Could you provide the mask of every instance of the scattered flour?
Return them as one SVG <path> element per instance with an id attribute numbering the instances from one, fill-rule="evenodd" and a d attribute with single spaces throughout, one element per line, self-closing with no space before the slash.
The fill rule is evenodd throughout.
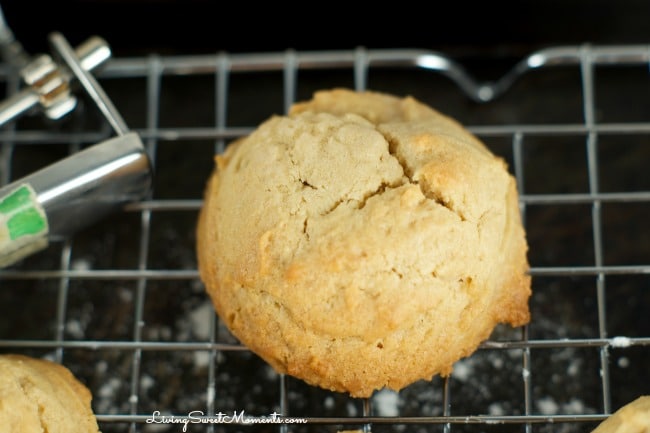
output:
<path id="1" fill-rule="evenodd" d="M 565 403 L 558 403 L 551 397 L 547 397 L 539 398 L 536 402 L 536 405 L 541 415 L 578 415 L 587 413 L 591 411 L 587 408 L 582 400 L 574 398 Z"/>
<path id="2" fill-rule="evenodd" d="M 501 416 L 505 415 L 505 411 L 503 407 L 500 403 L 496 402 L 492 403 L 488 406 L 488 411 L 489 415 L 494 416 Z"/>
<path id="3" fill-rule="evenodd" d="M 79 320 L 70 320 L 65 324 L 65 329 L 67 333 L 71 338 L 76 339 L 83 339 L 85 334 L 84 330 Z"/>
<path id="4" fill-rule="evenodd" d="M 147 392 L 154 386 L 155 382 L 155 381 L 150 375 L 146 374 L 142 374 L 140 378 L 140 388 L 143 392 Z"/>
<path id="5" fill-rule="evenodd" d="M 574 398 L 567 403 L 562 405 L 562 413 L 572 415 L 579 414 L 584 414 L 586 411 L 584 403 L 580 400 Z"/>
<path id="6" fill-rule="evenodd" d="M 210 406 L 214 403 L 215 395 L 215 391 L 214 387 L 210 386 L 207 390 L 206 402 L 208 406 Z"/>
<path id="7" fill-rule="evenodd" d="M 351 402 L 347 402 L 346 407 L 347 415 L 350 417 L 354 417 L 358 416 L 358 410 L 356 406 L 353 402 L 349 401 Z"/>
<path id="8" fill-rule="evenodd" d="M 113 397 L 116 391 L 121 387 L 121 383 L 120 379 L 116 378 L 110 378 L 104 385 L 99 388 L 98 396 L 103 397 Z"/>
<path id="9" fill-rule="evenodd" d="M 210 337 L 210 333 L 213 323 L 214 308 L 210 302 L 206 301 L 197 308 L 190 312 L 190 320 L 193 331 L 197 338 L 206 340 Z"/>
<path id="10" fill-rule="evenodd" d="M 492 356 L 490 359 L 493 367 L 496 369 L 500 369 L 504 366 L 504 362 L 502 358 L 497 356 Z"/>
<path id="11" fill-rule="evenodd" d="M 396 392 L 388 389 L 384 389 L 380 391 L 373 395 L 372 402 L 376 411 L 378 416 L 391 417 L 395 417 L 399 415 L 399 410 L 398 406 L 399 400 L 399 394 Z"/>
<path id="12" fill-rule="evenodd" d="M 265 374 L 266 378 L 270 381 L 274 381 L 278 379 L 278 374 L 271 366 L 267 364 L 264 368 L 265 368 Z"/>
<path id="13" fill-rule="evenodd" d="M 134 298 L 133 291 L 129 289 L 122 287 L 117 290 L 118 297 L 122 302 L 127 303 L 132 303 Z"/>
<path id="14" fill-rule="evenodd" d="M 91 265 L 89 261 L 85 259 L 76 259 L 71 262 L 70 266 L 73 271 L 87 271 L 91 269 Z"/>
<path id="15" fill-rule="evenodd" d="M 95 368 L 96 374 L 100 375 L 105 374 L 108 370 L 108 364 L 105 360 L 101 360 L 96 363 Z"/>
<path id="16" fill-rule="evenodd" d="M 502 421 L 496 420 L 489 420 L 489 419 L 484 422 L 488 425 L 493 425 L 502 423 Z"/>
<path id="17" fill-rule="evenodd" d="M 618 359 L 617 363 L 618 367 L 622 368 L 626 368 L 629 367 L 630 363 L 630 362 L 629 358 L 625 357 L 622 357 Z"/>
<path id="18" fill-rule="evenodd" d="M 330 410 L 334 408 L 335 406 L 335 401 L 333 397 L 331 396 L 327 396 L 324 400 L 323 405 L 325 409 Z"/>
<path id="19" fill-rule="evenodd" d="M 544 397 L 536 400 L 536 405 L 538 409 L 542 415 L 552 415 L 557 414 L 559 410 L 559 406 L 555 400 L 550 397 Z"/>
<path id="20" fill-rule="evenodd" d="M 208 366 L 210 361 L 210 352 L 202 350 L 198 350 L 193 352 L 194 366 L 198 368 L 204 368 Z"/>
<path id="21" fill-rule="evenodd" d="M 173 336 L 172 331 L 169 327 L 165 326 L 157 326 L 155 327 L 148 327 L 146 330 L 148 339 L 156 341 L 167 341 L 171 340 Z"/>
<path id="22" fill-rule="evenodd" d="M 621 336 L 617 336 L 610 340 L 610 343 L 611 347 L 619 348 L 623 348 L 628 347 L 632 344 L 632 342 L 630 338 Z"/>
<path id="23" fill-rule="evenodd" d="M 570 376 L 577 376 L 580 372 L 580 368 L 582 363 L 580 359 L 576 359 L 572 360 L 567 368 L 567 374 Z"/>
<path id="24" fill-rule="evenodd" d="M 465 382 L 469 380 L 473 373 L 473 369 L 468 360 L 464 359 L 459 361 L 454 364 L 452 373 L 452 377 L 457 379 L 462 382 Z"/>

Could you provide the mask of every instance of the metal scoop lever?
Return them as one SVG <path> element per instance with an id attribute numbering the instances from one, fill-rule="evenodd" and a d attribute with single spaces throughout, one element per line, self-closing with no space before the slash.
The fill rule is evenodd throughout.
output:
<path id="1" fill-rule="evenodd" d="M 0 267 L 6 267 L 47 246 L 50 239 L 68 235 L 95 222 L 122 207 L 127 203 L 141 200 L 149 194 L 152 181 L 152 171 L 150 161 L 138 134 L 129 131 L 120 115 L 95 79 L 83 67 L 74 51 L 59 33 L 51 35 L 51 41 L 55 49 L 98 106 L 116 132 L 116 137 L 92 146 L 0 189 Z"/>

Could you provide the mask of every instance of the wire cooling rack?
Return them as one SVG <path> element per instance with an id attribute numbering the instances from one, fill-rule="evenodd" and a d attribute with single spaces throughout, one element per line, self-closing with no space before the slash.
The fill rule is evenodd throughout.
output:
<path id="1" fill-rule="evenodd" d="M 302 432 L 351 430 L 413 432 L 590 432 L 607 415 L 641 395 L 650 394 L 650 173 L 650 46 L 581 46 L 554 47 L 530 54 L 505 72 L 489 68 L 469 69 L 442 54 L 419 50 L 367 50 L 233 54 L 169 57 L 113 58 L 96 76 L 132 129 L 140 134 L 156 169 L 152 196 L 66 239 L 55 239 L 47 250 L 0 271 L 0 351 L 45 357 L 64 364 L 90 388 L 100 429 L 107 432 L 295 431 Z M 409 94 L 461 121 L 507 162 L 518 183 L 533 275 L 532 322 L 524 328 L 499 327 L 477 352 L 457 363 L 450 378 L 415 383 L 398 393 L 382 391 L 367 399 L 354 399 L 308 386 L 298 380 L 277 374 L 233 338 L 216 317 L 197 274 L 194 229 L 206 181 L 213 166 L 213 156 L 269 116 L 284 112 L 292 102 L 308 98 L 315 89 L 345 87 Z M 111 131 L 91 103 L 80 98 L 80 107 L 61 123 L 28 116 L 9 124 L 0 133 L 0 185 L 109 137 Z M 1 70 L 7 96 L 18 90 L 18 80 L 7 67 Z M 282 420 L 278 423 L 246 423 L 241 413 L 256 421 Z"/>

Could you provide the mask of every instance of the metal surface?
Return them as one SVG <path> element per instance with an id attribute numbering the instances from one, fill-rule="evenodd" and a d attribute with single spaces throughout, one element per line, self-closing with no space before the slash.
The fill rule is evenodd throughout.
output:
<path id="1" fill-rule="evenodd" d="M 91 39 L 75 51 L 61 34 L 55 32 L 49 37 L 56 52 L 70 72 L 63 73 L 61 68 L 48 56 L 38 57 L 19 71 L 27 84 L 39 94 L 42 105 L 49 110 L 54 109 L 59 113 L 48 117 L 57 119 L 66 114 L 76 105 L 76 98 L 70 94 L 67 82 L 73 77 L 78 80 L 119 137 L 102 142 L 39 170 L 0 189 L 0 199 L 8 196 L 24 186 L 30 190 L 32 197 L 28 204 L 10 211 L 14 222 L 21 219 L 23 227 L 33 211 L 39 213 L 37 224 L 25 234 L 8 234 L 0 249 L 0 267 L 5 267 L 47 246 L 47 238 L 66 237 L 130 203 L 140 200 L 149 194 L 151 183 L 151 166 L 139 136 L 130 132 L 120 114 L 99 84 L 88 71 L 108 59 L 101 52 L 109 53 L 106 44 L 99 38 Z M 7 111 L 17 116 L 24 104 L 10 104 L 17 99 L 9 98 L 5 106 Z"/>
<path id="2" fill-rule="evenodd" d="M 412 50 L 359 50 L 328 52 L 300 52 L 112 59 L 97 76 L 133 130 L 141 136 L 157 173 L 152 197 L 72 237 L 65 239 L 14 267 L 0 271 L 0 351 L 44 356 L 67 365 L 93 391 L 93 405 L 103 432 L 180 432 L 187 421 L 187 431 L 335 431 L 346 428 L 380 432 L 542 432 L 587 433 L 615 409 L 643 394 L 650 394 L 650 324 L 650 231 L 646 223 L 650 208 L 650 95 L 647 46 L 580 46 L 555 48 L 532 54 L 501 78 L 485 83 L 440 53 Z M 458 362 L 451 377 L 412 385 L 398 393 L 381 392 L 365 401 L 312 388 L 288 376 L 278 376 L 234 339 L 215 316 L 198 277 L 194 252 L 194 229 L 205 183 L 213 166 L 213 156 L 272 114 L 283 113 L 292 102 L 309 97 L 314 90 L 338 86 L 409 94 L 457 118 L 507 161 L 517 179 L 530 248 L 533 281 L 532 322 L 522 329 L 499 327 L 474 355 Z M 8 181 L 28 169 L 35 154 L 46 160 L 107 138 L 107 124 L 87 110 L 56 131 L 37 123 L 11 124 L 0 133 L 0 180 Z M 243 426 L 218 422 L 218 412 L 229 415 L 242 411 L 257 418 L 276 413 L 308 421 L 307 425 L 291 424 Z M 15 82 L 9 68 L 1 69 L 11 94 Z"/>
<path id="3" fill-rule="evenodd" d="M 59 65 L 48 54 L 42 54 L 32 57 L 25 51 L 21 43 L 15 39 L 13 32 L 5 20 L 3 11 L 0 7 L 0 52 L 3 60 L 17 70 L 26 85 L 25 89 L 0 104 L 0 126 L 39 107 L 49 119 L 59 119 L 72 111 L 76 105 L 77 101 L 70 89 L 70 76 L 69 71 Z M 68 57 L 74 57 L 79 59 L 79 68 L 82 72 L 92 70 L 103 64 L 110 56 L 110 50 L 107 44 L 99 37 L 92 37 L 83 43 L 75 50 L 71 48 Z M 58 39 L 60 46 L 64 40 L 60 34 L 52 37 Z"/>
<path id="4" fill-rule="evenodd" d="M 50 35 L 50 40 L 56 51 L 72 72 L 75 78 L 80 82 L 84 89 L 92 99 L 103 114 L 117 135 L 123 135 L 128 134 L 129 130 L 121 115 L 95 79 L 93 75 L 88 72 L 90 70 L 84 64 L 83 60 L 68 43 L 60 33 L 54 33 Z"/>
<path id="5" fill-rule="evenodd" d="M 0 103 L 0 127 L 5 124 L 40 107 L 52 119 L 58 119 L 69 113 L 76 106 L 76 100 L 69 90 L 70 73 L 62 69 L 47 55 L 41 55 L 24 65 L 21 69 L 21 74 L 27 86 L 23 89 Z M 84 70 L 91 71 L 105 63 L 110 57 L 110 49 L 104 40 L 98 37 L 93 37 L 83 43 L 75 51 Z"/>
<path id="6" fill-rule="evenodd" d="M 17 183 L 30 185 L 34 188 L 39 202 L 43 207 L 48 217 L 51 237 L 59 239 L 68 236 L 113 212 L 122 208 L 125 204 L 140 200 L 148 194 L 151 182 L 149 162 L 141 141 L 134 132 L 101 142 L 21 179 Z M 0 189 L 0 197 L 18 185 L 12 183 Z"/>

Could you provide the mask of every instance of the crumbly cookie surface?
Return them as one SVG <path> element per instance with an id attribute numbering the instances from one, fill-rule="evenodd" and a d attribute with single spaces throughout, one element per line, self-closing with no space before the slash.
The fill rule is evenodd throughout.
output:
<path id="1" fill-rule="evenodd" d="M 312 100 L 294 105 L 288 116 L 274 116 L 215 158 L 217 166 L 208 183 L 197 229 L 197 250 L 200 273 L 216 310 L 236 337 L 280 372 L 292 375 L 314 385 L 363 398 L 384 387 L 398 390 L 418 380 L 450 374 L 454 362 L 471 354 L 499 322 L 517 326 L 529 322 L 530 282 L 525 235 L 520 218 L 515 182 L 504 163 L 456 121 L 411 98 L 376 93 L 338 89 L 317 92 Z"/>
<path id="2" fill-rule="evenodd" d="M 99 433 L 97 422 L 91 407 L 91 393 L 66 367 L 52 362 L 21 355 L 7 354 L 0 356 L 0 433 L 43 433 Z"/>

